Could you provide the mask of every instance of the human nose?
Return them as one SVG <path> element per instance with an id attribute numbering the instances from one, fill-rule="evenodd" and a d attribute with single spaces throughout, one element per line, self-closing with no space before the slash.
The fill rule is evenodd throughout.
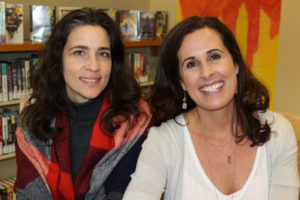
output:
<path id="1" fill-rule="evenodd" d="M 100 68 L 98 59 L 96 55 L 91 55 L 90 57 L 89 55 L 88 62 L 86 65 L 86 69 L 93 71 L 98 71 L 99 69 Z"/>
<path id="2" fill-rule="evenodd" d="M 204 78 L 210 78 L 214 73 L 214 68 L 208 63 L 202 63 L 201 72 L 201 76 Z"/>

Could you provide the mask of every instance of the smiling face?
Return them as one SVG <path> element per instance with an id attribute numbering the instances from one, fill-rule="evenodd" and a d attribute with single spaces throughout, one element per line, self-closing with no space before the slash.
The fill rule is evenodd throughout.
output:
<path id="1" fill-rule="evenodd" d="M 63 50 L 63 54 L 62 58 L 63 62 L 63 74 L 66 85 L 66 89 L 68 97 L 72 102 L 78 103 L 82 103 L 97 97 L 106 87 L 110 77 L 112 65 L 111 57 L 110 42 L 109 37 L 105 29 L 99 26 L 85 25 L 74 28 L 69 35 L 65 46 Z"/>
<path id="2" fill-rule="evenodd" d="M 234 63 L 231 55 L 224 45 L 219 34 L 215 30 L 208 28 L 203 28 L 186 35 L 177 54 L 179 62 L 179 71 L 181 79 L 181 87 L 188 93 L 190 97 L 196 104 L 198 108 L 211 111 L 215 110 L 219 110 L 233 103 L 233 99 L 237 86 L 237 81 L 238 67 Z"/>

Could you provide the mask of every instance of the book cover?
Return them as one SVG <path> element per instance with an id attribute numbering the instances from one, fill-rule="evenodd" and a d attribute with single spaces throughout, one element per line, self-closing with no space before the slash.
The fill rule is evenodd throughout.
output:
<path id="1" fill-rule="evenodd" d="M 139 81 L 140 83 L 144 83 L 149 81 L 148 68 L 148 53 L 144 52 L 141 52 L 140 55 L 140 70 Z"/>
<path id="2" fill-rule="evenodd" d="M 151 40 L 156 38 L 156 26 L 155 11 L 145 11 L 141 10 L 139 14 L 138 29 L 138 39 L 141 40 Z"/>
<path id="3" fill-rule="evenodd" d="M 48 39 L 55 24 L 55 6 L 37 5 L 31 5 L 30 8 L 30 25 L 31 41 L 34 42 L 46 42 Z"/>
<path id="4" fill-rule="evenodd" d="M 107 9 L 99 9 L 105 13 L 109 16 L 110 16 L 110 17 L 116 24 L 118 21 L 118 10 L 116 9 L 109 8 Z"/>
<path id="5" fill-rule="evenodd" d="M 156 11 L 156 37 L 157 39 L 161 39 L 165 37 L 164 36 L 167 34 L 168 24 L 168 15 L 167 11 Z"/>
<path id="6" fill-rule="evenodd" d="M 139 11 L 137 10 L 118 10 L 118 22 L 120 29 L 122 39 L 127 40 L 138 40 L 138 19 Z"/>
<path id="7" fill-rule="evenodd" d="M 5 32 L 5 2 L 0 2 L 0 44 L 2 44 L 6 43 Z"/>
<path id="8" fill-rule="evenodd" d="M 23 5 L 21 4 L 6 4 L 6 10 L 5 14 L 6 22 L 6 43 L 22 43 L 24 42 L 23 23 Z"/>
<path id="9" fill-rule="evenodd" d="M 83 7 L 79 7 L 65 6 L 60 6 L 58 7 L 57 18 L 57 22 L 62 19 L 65 15 L 74 10 L 82 8 Z"/>

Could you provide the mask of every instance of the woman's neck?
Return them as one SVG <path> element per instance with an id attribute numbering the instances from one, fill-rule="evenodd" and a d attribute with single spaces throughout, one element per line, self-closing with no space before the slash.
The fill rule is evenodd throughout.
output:
<path id="1" fill-rule="evenodd" d="M 236 122 L 235 118 L 236 118 L 234 105 L 232 102 L 232 105 L 228 106 L 225 108 L 218 110 L 215 111 L 205 110 L 199 107 L 196 107 L 187 114 L 187 118 L 190 124 L 189 125 L 191 129 L 200 134 L 204 134 L 208 137 L 217 138 L 228 138 L 228 134 L 232 135 L 234 130 L 236 126 Z"/>

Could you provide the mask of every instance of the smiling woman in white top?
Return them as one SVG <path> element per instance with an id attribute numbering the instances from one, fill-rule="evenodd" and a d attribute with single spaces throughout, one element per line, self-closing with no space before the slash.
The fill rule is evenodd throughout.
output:
<path id="1" fill-rule="evenodd" d="M 282 199 L 298 200 L 299 182 L 297 167 L 297 145 L 293 129 L 289 121 L 279 114 L 267 110 L 269 105 L 269 95 L 266 87 L 254 77 L 246 66 L 235 38 L 229 28 L 216 18 L 190 17 L 174 27 L 165 38 L 161 50 L 156 81 L 150 103 L 156 127 L 151 128 L 148 137 L 143 146 L 135 172 L 124 196 L 125 200 L 141 199 L 146 200 L 155 199 L 159 200 L 163 192 L 165 199 L 192 200 L 213 200 L 217 199 L 224 200 Z"/>

